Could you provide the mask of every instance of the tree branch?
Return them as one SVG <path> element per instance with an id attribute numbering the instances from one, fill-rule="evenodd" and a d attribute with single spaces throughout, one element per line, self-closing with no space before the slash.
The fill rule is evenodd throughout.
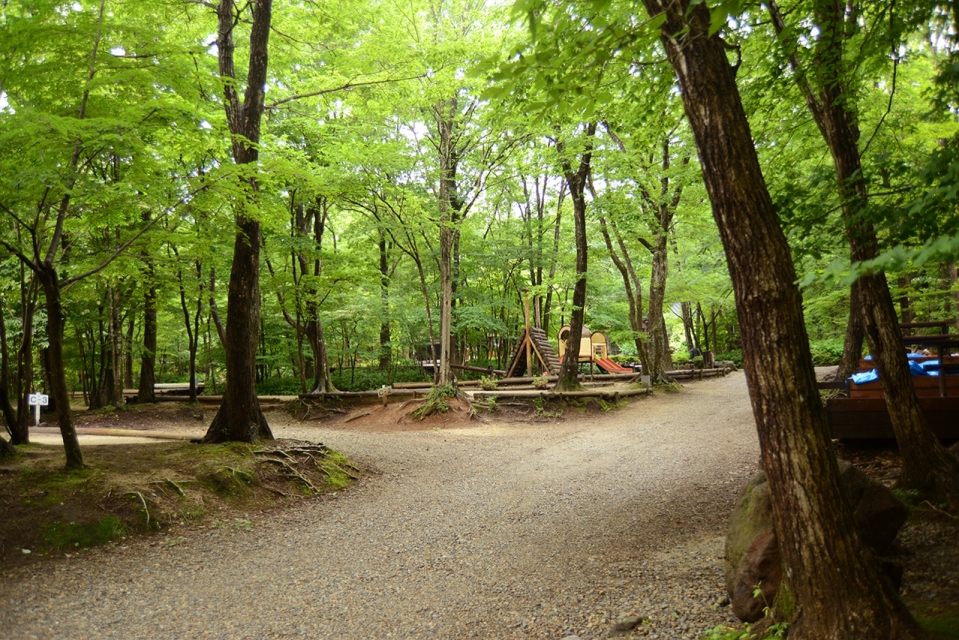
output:
<path id="1" fill-rule="evenodd" d="M 297 100 L 324 95 L 341 91 L 347 91 L 353 88 L 357 87 L 374 85 L 425 78 L 426 74 L 419 75 L 402 78 L 391 78 L 360 82 L 354 82 L 352 79 L 341 86 L 293 95 L 275 101 L 265 107 L 266 110 L 272 110 L 283 104 Z"/>

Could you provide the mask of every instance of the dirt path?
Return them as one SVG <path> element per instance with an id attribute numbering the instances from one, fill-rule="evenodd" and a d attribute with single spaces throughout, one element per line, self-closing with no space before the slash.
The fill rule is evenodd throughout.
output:
<path id="1" fill-rule="evenodd" d="M 660 394 L 611 413 L 554 424 L 491 424 L 452 430 L 375 433 L 305 427 L 276 416 L 272 422 L 277 436 L 317 439 L 379 470 L 344 495 L 262 518 L 247 526 L 187 530 L 181 542 L 170 547 L 154 539 L 91 551 L 70 560 L 40 564 L 2 576 L 0 583 L 0 638 L 451 638 L 561 638 L 574 633 L 585 640 L 605 637 L 611 620 L 632 612 L 651 619 L 636 636 L 656 638 L 697 638 L 705 630 L 730 619 L 728 608 L 714 606 L 722 597 L 722 536 L 737 491 L 756 470 L 758 447 L 742 372 L 728 377 L 689 384 L 681 394 Z"/>

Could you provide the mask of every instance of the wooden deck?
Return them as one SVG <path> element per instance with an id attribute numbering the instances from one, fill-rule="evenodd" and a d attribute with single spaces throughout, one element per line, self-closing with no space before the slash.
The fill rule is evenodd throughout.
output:
<path id="1" fill-rule="evenodd" d="M 895 438 L 885 400 L 881 398 L 834 398 L 827 401 L 827 414 L 833 438 L 844 439 L 868 439 Z M 959 397 L 920 397 L 919 400 L 931 428 L 941 440 L 959 440 Z"/>

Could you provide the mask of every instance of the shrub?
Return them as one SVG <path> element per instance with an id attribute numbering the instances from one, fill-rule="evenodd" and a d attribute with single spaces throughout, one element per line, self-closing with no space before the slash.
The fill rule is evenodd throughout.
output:
<path id="1" fill-rule="evenodd" d="M 717 361 L 733 361 L 737 366 L 737 367 L 742 365 L 742 350 L 735 350 L 716 354 L 715 353 L 714 360 Z"/>
<path id="2" fill-rule="evenodd" d="M 814 366 L 824 366 L 835 365 L 839 363 L 841 359 L 843 351 L 843 339 L 829 339 L 827 340 L 820 340 L 810 341 L 810 347 Z"/>

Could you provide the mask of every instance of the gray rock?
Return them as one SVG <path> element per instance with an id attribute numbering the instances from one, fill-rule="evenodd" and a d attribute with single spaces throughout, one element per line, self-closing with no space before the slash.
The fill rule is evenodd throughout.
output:
<path id="1" fill-rule="evenodd" d="M 582 639 L 578 636 L 567 636 L 562 639 L 563 640 L 580 640 Z"/>
<path id="2" fill-rule="evenodd" d="M 754 622 L 762 618 L 766 607 L 772 607 L 782 580 L 782 565 L 773 523 L 769 489 L 764 474 L 760 473 L 751 480 L 744 490 L 739 503 L 733 512 L 726 541 L 724 568 L 727 593 L 734 613 L 741 621 Z M 863 540 L 878 556 L 887 552 L 908 514 L 908 508 L 886 487 L 870 478 L 852 464 L 839 460 L 839 468 L 846 492 Z M 902 575 L 889 566 L 885 571 L 895 585 Z M 758 586 L 760 593 L 755 595 Z"/>
<path id="3" fill-rule="evenodd" d="M 642 618 L 638 616 L 630 616 L 618 621 L 612 625 L 610 635 L 614 636 L 623 635 L 627 635 L 642 623 Z"/>

